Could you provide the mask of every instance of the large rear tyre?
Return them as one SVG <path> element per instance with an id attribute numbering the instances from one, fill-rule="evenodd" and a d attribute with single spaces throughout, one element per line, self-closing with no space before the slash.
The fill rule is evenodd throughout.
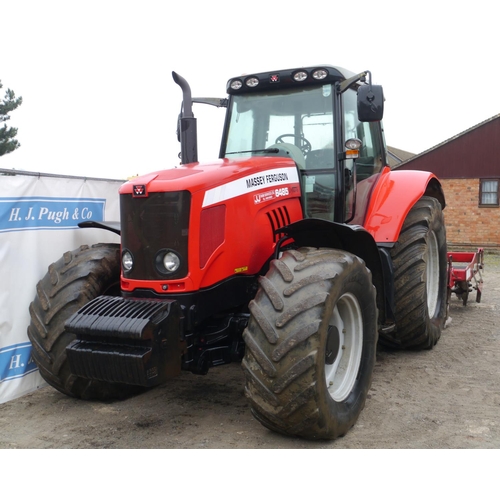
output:
<path id="1" fill-rule="evenodd" d="M 355 423 L 364 405 L 371 382 L 376 353 L 377 333 L 377 313 L 375 293 L 370 273 L 362 260 L 352 254 L 336 250 L 303 248 L 299 251 L 286 251 L 279 260 L 273 260 L 266 276 L 261 278 L 259 292 L 250 304 L 251 318 L 243 336 L 246 343 L 246 351 L 242 366 L 246 376 L 245 392 L 250 401 L 253 414 L 264 426 L 281 433 L 313 439 L 334 439 L 345 434 Z"/>
<path id="2" fill-rule="evenodd" d="M 430 349 L 438 342 L 446 319 L 447 297 L 447 251 L 444 219 L 440 203 L 434 198 L 423 196 L 408 213 L 397 243 L 391 251 L 395 274 L 396 332 L 380 336 L 380 342 L 388 347 L 406 349 Z"/>
<path id="3" fill-rule="evenodd" d="M 65 331 L 64 327 L 67 319 L 84 305 L 99 295 L 117 295 L 119 291 L 120 265 L 120 246 L 116 244 L 98 244 L 91 246 L 82 246 L 76 250 L 66 252 L 61 259 L 49 266 L 47 275 L 37 284 L 37 293 L 29 308 L 31 320 L 28 330 L 28 335 L 33 347 L 32 353 L 41 375 L 47 383 L 63 393 L 77 398 L 106 400 L 111 399 L 121 399 L 139 391 L 136 387 L 81 378 L 71 374 L 66 355 L 66 347 L 76 336 Z"/>

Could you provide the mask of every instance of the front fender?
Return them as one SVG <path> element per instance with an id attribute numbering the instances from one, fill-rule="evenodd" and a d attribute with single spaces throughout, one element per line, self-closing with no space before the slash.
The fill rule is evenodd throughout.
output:
<path id="1" fill-rule="evenodd" d="M 409 211 L 422 196 L 431 196 L 439 200 L 443 209 L 445 205 L 445 199 L 441 184 L 433 173 L 422 171 L 402 170 L 390 171 L 387 167 L 382 173 L 373 191 L 363 226 L 373 237 L 377 244 L 391 244 L 397 242 L 403 224 Z"/>
<path id="2" fill-rule="evenodd" d="M 298 221 L 279 229 L 279 233 L 283 233 L 292 238 L 298 247 L 322 247 L 333 248 L 349 252 L 363 259 L 366 265 L 372 274 L 372 281 L 377 290 L 377 305 L 380 311 L 384 311 L 385 299 L 384 274 L 381 259 L 378 248 L 371 234 L 360 225 L 349 225 L 332 222 L 321 219 L 308 218 Z"/>

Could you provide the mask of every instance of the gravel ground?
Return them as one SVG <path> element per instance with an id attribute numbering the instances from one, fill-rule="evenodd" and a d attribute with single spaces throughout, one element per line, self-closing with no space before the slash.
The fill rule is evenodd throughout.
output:
<path id="1" fill-rule="evenodd" d="M 345 437 L 332 442 L 314 442 L 281 436 L 266 429 L 253 419 L 243 392 L 244 380 L 240 365 L 235 364 L 212 369 L 206 377 L 185 373 L 160 387 L 124 401 L 105 403 L 83 401 L 66 397 L 49 386 L 0 406 L 0 449 L 317 449 L 500 449 L 500 256 L 487 255 L 485 261 L 483 297 L 481 303 L 476 303 L 473 292 L 466 307 L 453 296 L 450 311 L 452 321 L 433 350 L 422 352 L 394 352 L 379 350 L 373 382 L 366 406 L 357 423 Z"/>

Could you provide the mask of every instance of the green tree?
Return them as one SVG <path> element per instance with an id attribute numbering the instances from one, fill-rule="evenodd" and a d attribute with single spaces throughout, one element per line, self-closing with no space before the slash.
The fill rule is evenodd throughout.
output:
<path id="1" fill-rule="evenodd" d="M 0 156 L 7 154 L 20 147 L 20 143 L 14 138 L 17 134 L 17 128 L 9 127 L 4 123 L 3 127 L 0 128 Z M 16 109 L 16 108 L 22 104 L 22 97 L 15 98 L 15 92 L 8 88 L 2 101 L 0 99 L 0 123 L 5 122 L 10 119 L 9 113 Z M 0 80 L 0 90 L 3 86 Z"/>

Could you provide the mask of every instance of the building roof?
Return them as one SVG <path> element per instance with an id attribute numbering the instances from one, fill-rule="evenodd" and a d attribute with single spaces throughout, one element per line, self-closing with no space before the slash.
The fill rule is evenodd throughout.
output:
<path id="1" fill-rule="evenodd" d="M 392 169 L 404 162 L 415 156 L 415 154 L 390 146 L 387 146 L 387 160 L 390 168 Z"/>
<path id="2" fill-rule="evenodd" d="M 430 171 L 442 178 L 469 178 L 498 176 L 500 171 L 497 160 L 500 156 L 500 113 L 478 124 L 477 124 L 423 152 L 406 159 L 393 168 Z"/>

